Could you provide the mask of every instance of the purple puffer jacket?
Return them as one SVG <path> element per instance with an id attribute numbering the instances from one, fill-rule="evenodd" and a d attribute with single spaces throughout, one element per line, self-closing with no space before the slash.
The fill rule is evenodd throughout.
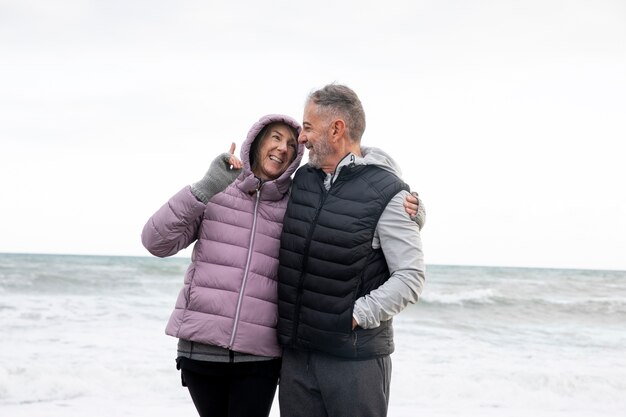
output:
<path id="1" fill-rule="evenodd" d="M 251 173 L 249 153 L 252 142 L 265 125 L 279 121 L 290 125 L 300 131 L 299 123 L 287 116 L 267 115 L 252 126 L 241 148 L 241 157 L 244 167 L 238 178 L 224 191 L 213 196 L 206 205 L 196 199 L 187 186 L 175 195 L 150 218 L 142 231 L 142 243 L 154 255 L 162 257 L 172 255 L 196 241 L 191 257 L 192 261 L 185 275 L 184 286 L 180 292 L 166 329 L 168 335 L 192 341 L 224 347 L 238 352 L 275 357 L 282 355 L 276 335 L 277 313 L 277 275 L 280 238 L 292 175 L 299 165 L 305 148 L 299 144 L 296 158 L 285 173 L 277 179 L 263 183 L 258 192 L 259 180 Z"/>

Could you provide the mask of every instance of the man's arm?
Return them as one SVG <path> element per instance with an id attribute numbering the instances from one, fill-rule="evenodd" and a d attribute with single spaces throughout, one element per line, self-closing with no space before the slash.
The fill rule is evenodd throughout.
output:
<path id="1" fill-rule="evenodd" d="M 364 296 L 356 300 L 353 315 L 353 327 L 357 325 L 363 328 L 374 328 L 379 326 L 381 321 L 385 321 L 390 319 L 405 308 L 408 304 L 417 302 L 422 290 L 425 280 L 425 270 L 421 239 L 419 229 L 415 227 L 415 222 L 411 220 L 405 211 L 404 203 L 407 192 L 403 191 L 392 198 L 379 219 L 376 232 L 372 246 L 383 250 L 391 276 L 383 285 Z"/>
<path id="2" fill-rule="evenodd" d="M 378 165 L 402 179 L 402 171 L 400 167 L 397 163 L 391 156 L 381 149 L 375 147 L 361 146 L 361 152 L 364 163 L 369 164 Z M 406 194 L 404 205 L 406 212 L 418 226 L 421 231 L 425 222 L 425 215 L 426 215 L 423 203 L 416 192 L 410 194 Z"/>

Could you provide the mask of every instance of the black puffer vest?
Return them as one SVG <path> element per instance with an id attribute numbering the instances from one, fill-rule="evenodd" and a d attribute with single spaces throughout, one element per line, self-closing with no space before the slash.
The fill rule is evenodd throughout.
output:
<path id="1" fill-rule="evenodd" d="M 318 351 L 346 358 L 362 359 L 391 354 L 394 348 L 391 320 L 384 322 L 376 329 L 352 329 L 352 313 L 355 300 L 377 288 L 389 278 L 389 272 L 382 250 L 372 248 L 372 241 L 379 218 L 390 200 L 400 191 L 409 188 L 398 177 L 374 165 L 345 166 L 327 193 L 324 187 L 324 172 L 306 165 L 296 172 L 292 186 L 292 192 L 285 216 L 281 241 L 278 296 L 279 320 L 278 326 L 279 340 L 283 346 Z"/>

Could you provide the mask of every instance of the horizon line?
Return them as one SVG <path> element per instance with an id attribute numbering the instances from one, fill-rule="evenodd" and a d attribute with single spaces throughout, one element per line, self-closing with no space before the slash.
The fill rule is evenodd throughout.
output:
<path id="1" fill-rule="evenodd" d="M 626 269 L 601 268 L 561 267 L 533 266 L 498 265 L 463 264 L 432 263 L 425 263 L 426 266 L 445 267 L 459 267 L 482 268 L 497 268 L 520 269 L 534 269 L 557 270 L 597 271 L 618 272 L 626 272 Z M 0 255 L 37 256 L 55 256 L 84 257 L 139 258 L 164 259 L 189 259 L 189 255 L 174 255 L 162 258 L 151 255 L 124 255 L 102 254 L 57 253 L 33 252 L 0 252 Z"/>

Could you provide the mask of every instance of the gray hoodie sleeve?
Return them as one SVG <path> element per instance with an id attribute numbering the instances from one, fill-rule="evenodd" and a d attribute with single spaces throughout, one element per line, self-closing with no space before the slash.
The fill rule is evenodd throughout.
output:
<path id="1" fill-rule="evenodd" d="M 393 158 L 380 148 L 373 147 L 361 146 L 361 152 L 364 158 L 361 158 L 361 162 L 369 165 L 376 165 L 392 173 L 401 178 L 402 178 L 402 172 L 400 167 Z M 426 213 L 423 201 L 417 195 L 418 203 L 418 210 L 415 216 L 410 218 L 416 223 L 420 230 L 423 228 L 426 218 Z"/>
<path id="2" fill-rule="evenodd" d="M 379 326 L 381 321 L 388 320 L 401 311 L 410 303 L 415 303 L 420 295 L 425 281 L 425 269 L 421 238 L 419 230 L 405 212 L 403 205 L 407 192 L 403 190 L 391 200 L 380 217 L 372 245 L 375 248 L 382 248 L 391 274 L 390 278 L 380 287 L 368 294 L 356 300 L 353 313 L 354 318 L 359 326 L 363 328 L 374 328 Z"/>

